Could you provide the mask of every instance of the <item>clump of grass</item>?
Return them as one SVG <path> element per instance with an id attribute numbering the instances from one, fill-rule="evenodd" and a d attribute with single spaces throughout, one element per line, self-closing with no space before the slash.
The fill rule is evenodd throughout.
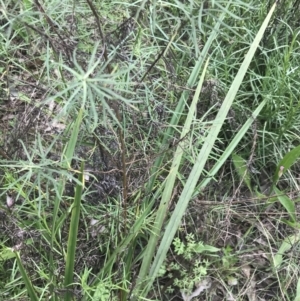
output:
<path id="1" fill-rule="evenodd" d="M 181 288 L 189 288 L 189 294 L 181 294 L 184 300 L 205 292 L 210 299 L 215 297 L 256 300 L 256 298 L 292 299 L 297 297 L 296 286 L 298 281 L 297 256 L 292 250 L 298 245 L 296 206 L 291 192 L 299 186 L 294 174 L 298 169 L 298 138 L 297 69 L 298 32 L 292 1 L 267 7 L 266 3 L 231 1 L 196 2 L 132 3 L 106 2 L 96 3 L 88 0 L 75 4 L 70 1 L 2 3 L 1 72 L 4 111 L 1 126 L 2 137 L 0 153 L 2 200 L 0 215 L 3 219 L 0 244 L 1 270 L 0 294 L 11 300 L 26 299 L 29 294 L 31 300 L 88 300 L 171 299 Z M 172 268 L 185 267 L 180 279 L 172 276 Z M 286 20 L 278 22 L 277 15 L 281 12 Z M 179 246 L 186 251 L 186 255 L 178 251 Z M 289 33 L 282 38 L 285 27 Z M 265 32 L 273 33 L 273 40 Z M 284 260 L 289 268 L 282 268 Z"/>

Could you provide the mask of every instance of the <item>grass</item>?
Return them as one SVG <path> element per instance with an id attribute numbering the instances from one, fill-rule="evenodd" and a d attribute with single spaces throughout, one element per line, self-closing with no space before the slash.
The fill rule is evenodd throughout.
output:
<path id="1" fill-rule="evenodd" d="M 297 2 L 289 0 L 276 3 L 255 1 L 175 1 L 157 2 L 79 1 L 11 1 L 1 2 L 0 36 L 1 120 L 0 172 L 1 177 L 0 232 L 0 295 L 6 300 L 187 300 L 198 297 L 207 300 L 299 300 L 299 223 L 298 219 L 299 129 L 298 67 L 299 63 L 299 26 L 297 18 Z"/>

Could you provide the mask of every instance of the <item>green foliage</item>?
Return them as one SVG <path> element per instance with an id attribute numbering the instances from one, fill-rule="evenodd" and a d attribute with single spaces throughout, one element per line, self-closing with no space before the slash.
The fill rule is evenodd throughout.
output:
<path id="1" fill-rule="evenodd" d="M 65 277 L 64 287 L 69 288 L 73 285 L 74 270 L 74 266 L 76 249 L 76 244 L 77 240 L 79 223 L 81 203 L 82 196 L 82 192 L 84 188 L 84 163 L 81 163 L 79 178 L 79 182 L 76 186 L 74 201 L 72 205 L 72 213 L 70 225 L 68 242 L 66 262 Z M 71 300 L 71 293 L 68 291 L 65 299 L 66 301 Z"/>
<path id="2" fill-rule="evenodd" d="M 203 244 L 203 242 L 197 242 L 194 240 L 194 236 L 193 234 L 189 234 L 186 238 L 187 242 L 185 243 L 181 241 L 178 237 L 174 239 L 173 246 L 174 244 L 175 249 L 175 253 L 179 255 L 183 255 L 184 259 L 191 260 L 194 256 L 195 254 L 199 254 L 207 252 L 212 253 L 220 251 L 220 249 L 216 248 L 215 247 Z"/>
<path id="3" fill-rule="evenodd" d="M 237 262 L 238 261 L 238 257 L 234 254 L 234 251 L 232 247 L 230 246 L 226 246 L 226 247 L 222 249 L 223 253 L 222 260 L 222 268 L 227 272 L 233 269 L 233 268 Z"/>
<path id="4" fill-rule="evenodd" d="M 295 204 L 293 200 L 292 200 L 287 196 L 279 190 L 276 188 L 274 189 L 277 196 L 278 200 L 281 204 L 287 211 L 288 212 L 291 219 L 291 222 L 294 223 L 296 222 L 296 217 Z"/>
<path id="5" fill-rule="evenodd" d="M 193 263 L 193 268 L 188 270 L 181 269 L 183 268 L 178 269 L 180 277 L 174 279 L 174 286 L 175 286 L 179 287 L 181 291 L 183 291 L 187 293 L 191 293 L 196 283 L 200 282 L 203 278 L 203 277 L 207 275 L 207 270 L 209 267 L 209 262 L 204 260 L 203 261 L 197 260 L 196 259 Z M 176 270 L 175 267 L 174 270 Z"/>
<path id="6" fill-rule="evenodd" d="M 236 154 L 232 154 L 232 157 L 233 163 L 240 178 L 246 185 L 250 191 L 252 191 L 251 184 L 251 180 L 247 166 L 247 162 L 240 156 Z"/>
<path id="7" fill-rule="evenodd" d="M 282 273 L 283 262 L 300 239 L 293 231 L 298 230 L 297 201 L 290 192 L 298 189 L 299 125 L 299 29 L 297 23 L 297 3 L 290 0 L 273 4 L 257 1 L 144 1 L 137 3 L 114 1 L 15 1 L 1 1 L 0 40 L 1 115 L 0 162 L 1 192 L 0 217 L 0 295 L 9 300 L 25 299 L 38 300 L 168 300 L 173 298 L 177 287 L 190 293 L 205 276 L 215 278 L 224 299 L 232 293 L 236 300 L 245 299 L 244 286 L 256 281 L 255 277 L 261 272 L 258 267 L 245 281 L 238 269 L 242 266 L 254 244 L 258 245 L 255 253 L 273 260 L 273 270 L 276 280 L 267 278 L 267 283 L 277 283 L 282 299 L 291 300 L 290 285 L 297 292 L 295 301 L 299 298 L 298 270 Z M 236 182 L 245 184 L 254 198 L 254 184 L 263 186 L 265 179 L 272 195 L 267 196 L 257 189 L 256 198 L 250 200 L 241 194 Z M 175 238 L 184 219 L 189 234 L 184 240 Z M 231 284 L 243 283 L 239 292 L 224 287 L 228 278 Z M 163 287 L 167 276 L 173 285 Z M 250 162 L 259 171 L 252 175 Z M 170 254 L 183 260 L 178 263 Z M 209 213 L 216 200 L 219 204 Z M 246 266 L 255 265 L 249 259 Z M 238 198 L 230 200 L 233 193 Z M 228 239 L 238 243 L 228 243 Z"/>
<path id="8" fill-rule="evenodd" d="M 299 160 L 300 154 L 300 146 L 296 146 L 298 147 L 293 148 L 290 152 L 286 153 L 284 157 L 280 160 L 278 164 L 275 172 L 273 178 L 273 185 L 274 187 L 277 183 L 280 177 L 285 173 Z"/>
<path id="9" fill-rule="evenodd" d="M 30 279 L 29 276 L 24 267 L 20 257 L 20 255 L 17 250 L 16 253 L 16 258 L 20 272 L 21 274 L 25 285 L 29 296 L 32 301 L 38 301 L 39 299 L 37 295 Z"/>
<path id="10" fill-rule="evenodd" d="M 285 238 L 281 244 L 279 249 L 278 250 L 278 251 L 272 259 L 273 267 L 275 270 L 279 269 L 283 262 L 284 257 L 283 257 L 285 253 L 291 249 L 295 243 L 298 243 L 300 239 L 300 237 L 299 232 L 298 234 L 292 235 Z"/>
<path id="11" fill-rule="evenodd" d="M 297 293 L 295 298 L 294 301 L 299 301 L 300 299 L 300 280 L 299 278 L 297 285 Z"/>
<path id="12" fill-rule="evenodd" d="M 195 189 L 198 180 L 204 167 L 212 152 L 213 146 L 217 139 L 217 137 L 226 118 L 228 112 L 236 95 L 256 50 L 266 28 L 275 9 L 276 5 L 274 4 L 268 15 L 262 25 L 249 49 L 249 50 L 236 76 L 233 81 L 221 107 L 203 144 L 183 189 L 178 202 L 167 226 L 163 237 L 148 276 L 145 280 L 149 278 L 152 279 L 147 281 L 147 287 L 144 291 L 148 292 L 151 284 L 156 277 L 160 267 L 165 258 L 174 236 L 179 226 L 180 222 Z M 221 15 L 219 22 L 223 19 L 223 15 Z"/>
<path id="13" fill-rule="evenodd" d="M 198 254 L 208 255 L 219 251 L 219 249 L 212 246 L 206 245 L 201 242 L 196 242 L 193 234 L 186 235 L 186 242 L 183 242 L 179 237 L 175 238 L 173 242 L 175 254 L 181 256 L 191 264 L 192 268 L 184 268 L 184 266 L 178 263 L 173 262 L 167 266 L 165 263 L 160 270 L 160 276 L 163 276 L 168 270 L 168 277 L 173 278 L 175 274 L 179 276 L 174 278 L 174 282 L 173 285 L 178 287 L 184 292 L 191 293 L 195 284 L 201 281 L 203 277 L 207 275 L 207 269 L 209 268 L 210 264 L 209 260 L 200 258 Z"/>

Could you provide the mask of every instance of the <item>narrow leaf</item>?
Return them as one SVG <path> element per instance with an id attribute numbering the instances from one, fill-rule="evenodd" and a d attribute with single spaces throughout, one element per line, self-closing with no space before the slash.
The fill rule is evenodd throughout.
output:
<path id="1" fill-rule="evenodd" d="M 278 164 L 274 175 L 273 178 L 273 189 L 277 183 L 279 179 L 293 164 L 297 162 L 300 156 L 300 145 L 299 145 L 286 154 L 283 158 Z"/>
<path id="2" fill-rule="evenodd" d="M 296 297 L 295 297 L 294 301 L 300 301 L 300 278 L 298 278 L 297 287 L 296 293 Z"/>
<path id="3" fill-rule="evenodd" d="M 236 170 L 239 176 L 241 181 L 242 181 L 247 185 L 248 189 L 252 192 L 251 185 L 251 179 L 247 166 L 247 162 L 240 156 L 235 153 L 233 153 L 232 156 L 232 160 Z"/>
<path id="4" fill-rule="evenodd" d="M 208 175 L 197 187 L 193 196 L 193 198 L 202 190 L 205 188 L 217 173 L 222 166 L 229 157 L 238 144 L 244 136 L 247 131 L 250 127 L 255 119 L 266 104 L 266 100 L 264 100 L 256 109 L 252 114 L 252 115 L 245 123 L 225 150 L 221 156 L 212 168 L 208 173 Z"/>
<path id="5" fill-rule="evenodd" d="M 77 239 L 79 222 L 82 191 L 84 187 L 84 164 L 82 161 L 79 176 L 80 185 L 79 182 L 76 186 L 74 202 L 72 206 L 72 213 L 70 225 L 67 252 L 66 266 L 65 273 L 65 277 L 64 286 L 68 289 L 73 282 L 73 278 L 75 258 L 76 245 Z M 71 291 L 67 290 L 66 296 L 65 301 L 71 300 L 72 295 Z"/>
<path id="6" fill-rule="evenodd" d="M 193 251 L 197 253 L 210 252 L 219 252 L 220 250 L 220 249 L 209 245 L 197 244 L 193 250 Z"/>
<path id="7" fill-rule="evenodd" d="M 187 181 L 166 229 L 152 265 L 149 275 L 149 279 L 144 294 L 148 292 L 155 278 L 157 277 L 159 270 L 165 259 L 175 234 L 181 222 L 182 217 L 192 196 L 198 180 L 208 159 L 219 132 L 225 120 L 229 110 L 246 73 L 251 61 L 267 27 L 276 6 L 276 2 L 268 14 L 256 36 L 232 84 L 218 113 L 210 131 L 197 158 L 189 177 Z"/>
<path id="8" fill-rule="evenodd" d="M 293 222 L 296 222 L 295 205 L 293 200 L 292 200 L 282 192 L 278 189 L 275 186 L 274 190 L 276 194 L 278 199 L 282 206 L 286 209 L 290 216 Z"/>
<path id="9" fill-rule="evenodd" d="M 292 248 L 295 243 L 299 242 L 300 238 L 300 233 L 297 233 L 297 234 L 289 236 L 283 241 L 278 251 L 274 257 L 273 260 L 273 264 L 275 269 L 279 269 L 283 261 L 283 257 L 284 253 L 288 251 Z"/>
<path id="10" fill-rule="evenodd" d="M 29 296 L 31 301 L 38 301 L 39 299 L 37 296 L 31 281 L 23 265 L 20 256 L 20 254 L 17 250 L 15 253 L 19 269 L 21 274 Z"/>
<path id="11" fill-rule="evenodd" d="M 183 146 L 181 141 L 178 146 L 176 150 L 172 164 L 165 186 L 160 203 L 159 209 L 157 211 L 156 218 L 149 242 L 146 251 L 142 264 L 139 275 L 139 279 L 144 279 L 148 272 L 155 250 L 158 241 L 160 237 L 161 230 L 169 205 L 169 201 L 171 197 L 175 182 L 179 166 L 182 158 L 183 152 Z M 182 131 L 180 139 L 184 139 L 190 129 L 196 108 L 202 86 L 204 81 L 206 71 L 208 64 L 208 60 L 205 65 L 199 82 L 191 104 L 187 118 Z M 135 288 L 138 289 L 138 286 Z"/>

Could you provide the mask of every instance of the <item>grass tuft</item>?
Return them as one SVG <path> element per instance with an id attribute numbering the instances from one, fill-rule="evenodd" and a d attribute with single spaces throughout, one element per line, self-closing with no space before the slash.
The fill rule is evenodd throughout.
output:
<path id="1" fill-rule="evenodd" d="M 298 95 L 299 39 L 298 1 L 180 1 L 79 1 L 9 1 L 1 1 L 0 34 L 0 257 L 0 295 L 6 300 L 122 300 L 190 300 L 198 298 L 209 300 L 299 300 L 299 179 L 299 99 Z"/>

